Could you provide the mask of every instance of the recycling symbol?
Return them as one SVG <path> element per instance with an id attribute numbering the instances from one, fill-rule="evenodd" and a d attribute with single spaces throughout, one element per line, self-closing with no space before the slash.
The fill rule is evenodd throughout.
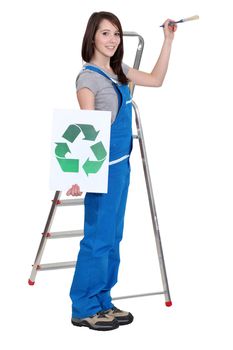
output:
<path id="1" fill-rule="evenodd" d="M 102 142 L 100 141 L 90 146 L 91 152 L 94 156 L 95 160 L 90 160 L 89 156 L 82 165 L 82 168 L 88 177 L 89 174 L 94 174 L 98 172 L 102 166 L 106 158 L 107 153 Z M 81 140 L 88 141 L 95 141 L 99 132 L 95 130 L 94 126 L 90 124 L 70 124 L 62 136 L 66 141 L 73 143 L 76 139 L 82 133 L 85 137 Z M 66 154 L 71 152 L 69 147 L 66 142 L 55 142 L 57 146 L 56 145 L 55 152 L 56 158 L 63 172 L 80 172 L 80 159 L 74 159 L 66 158 Z"/>

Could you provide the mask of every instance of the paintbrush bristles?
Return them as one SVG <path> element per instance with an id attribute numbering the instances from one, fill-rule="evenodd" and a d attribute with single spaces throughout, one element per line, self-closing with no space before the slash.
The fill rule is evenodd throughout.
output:
<path id="1" fill-rule="evenodd" d="M 187 18 L 184 18 L 183 21 L 188 21 L 195 20 L 199 19 L 199 16 L 197 15 L 193 16 Z"/>

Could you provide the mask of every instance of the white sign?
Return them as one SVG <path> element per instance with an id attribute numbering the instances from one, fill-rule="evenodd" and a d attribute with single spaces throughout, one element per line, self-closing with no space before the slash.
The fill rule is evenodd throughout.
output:
<path id="1" fill-rule="evenodd" d="M 109 152 L 111 117 L 111 112 L 91 110 L 55 110 L 54 113 L 52 135 L 51 160 L 50 183 L 51 190 L 67 191 L 73 184 L 78 184 L 82 192 L 90 192 L 107 193 L 108 185 Z"/>

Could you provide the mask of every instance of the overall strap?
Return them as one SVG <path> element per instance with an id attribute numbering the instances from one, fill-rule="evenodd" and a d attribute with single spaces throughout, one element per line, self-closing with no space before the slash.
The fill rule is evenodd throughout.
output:
<path id="1" fill-rule="evenodd" d="M 117 84 L 117 82 L 106 74 L 106 73 L 99 68 L 97 67 L 86 65 L 88 66 L 84 66 L 83 69 L 83 70 L 87 70 L 86 69 L 94 71 L 109 79 L 110 80 L 115 84 Z"/>
<path id="2" fill-rule="evenodd" d="M 118 112 L 119 110 L 122 102 L 122 98 L 119 88 L 118 90 L 118 85 L 116 81 L 110 77 L 103 71 L 97 67 L 86 65 L 88 66 L 83 67 L 83 70 L 90 70 L 95 72 L 98 73 L 111 81 L 116 92 L 118 97 Z"/>

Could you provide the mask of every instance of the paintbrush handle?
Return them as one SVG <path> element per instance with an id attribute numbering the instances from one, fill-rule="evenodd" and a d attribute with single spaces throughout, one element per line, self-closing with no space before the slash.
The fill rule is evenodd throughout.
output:
<path id="1" fill-rule="evenodd" d="M 167 24 L 169 25 L 172 25 L 176 23 L 180 23 L 184 22 L 184 19 L 182 19 L 178 21 L 171 21 Z M 160 27 L 164 27 L 164 23 L 163 25 L 160 25 Z"/>
<path id="2" fill-rule="evenodd" d="M 177 23 L 182 23 L 188 21 L 195 20 L 199 19 L 199 16 L 197 15 L 194 16 L 185 18 L 178 21 L 171 21 L 167 24 L 169 25 L 173 25 Z M 164 24 L 160 26 L 160 27 L 164 27 Z"/>

